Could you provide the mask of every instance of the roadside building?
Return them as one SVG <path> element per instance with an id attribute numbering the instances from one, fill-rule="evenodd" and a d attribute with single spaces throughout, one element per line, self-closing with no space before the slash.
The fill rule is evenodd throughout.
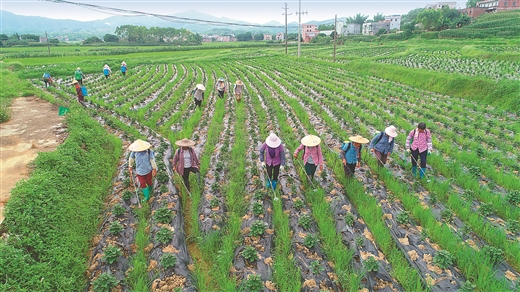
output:
<path id="1" fill-rule="evenodd" d="M 308 43 L 315 37 L 319 34 L 319 30 L 317 30 L 317 26 L 314 24 L 302 24 L 302 36 L 303 42 Z"/>

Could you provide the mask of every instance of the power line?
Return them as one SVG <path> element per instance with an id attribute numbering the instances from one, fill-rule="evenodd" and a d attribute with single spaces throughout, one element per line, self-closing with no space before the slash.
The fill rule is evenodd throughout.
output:
<path id="1" fill-rule="evenodd" d="M 75 5 L 94 10 L 107 10 L 132 15 L 121 15 L 124 16 L 153 16 L 170 22 L 191 23 L 203 23 L 207 24 L 220 26 L 224 25 L 235 26 L 251 27 L 268 28 L 283 28 L 286 26 L 265 25 L 249 24 L 229 22 L 224 22 L 182 17 L 167 15 L 151 13 L 139 11 L 122 9 L 91 4 L 74 2 L 62 0 L 44 0 L 42 1 L 50 2 L 68 4 Z"/>

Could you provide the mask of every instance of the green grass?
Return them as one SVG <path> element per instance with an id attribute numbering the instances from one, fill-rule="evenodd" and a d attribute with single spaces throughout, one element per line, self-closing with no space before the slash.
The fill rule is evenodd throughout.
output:
<path id="1" fill-rule="evenodd" d="M 20 182 L 12 190 L 10 199 L 6 207 L 4 226 L 10 235 L 8 240 L 0 242 L 0 279 L 0 290 L 55 291 L 75 291 L 86 283 L 84 275 L 90 241 L 96 232 L 99 218 L 103 205 L 103 200 L 111 185 L 111 180 L 121 153 L 121 141 L 110 135 L 95 121 L 86 116 L 80 109 L 74 106 L 66 121 L 69 129 L 69 137 L 55 152 L 41 152 L 34 162 L 35 168 L 30 178 Z"/>

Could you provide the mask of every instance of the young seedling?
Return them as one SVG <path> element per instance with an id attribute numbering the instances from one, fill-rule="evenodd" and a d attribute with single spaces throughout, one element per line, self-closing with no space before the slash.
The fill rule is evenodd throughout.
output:
<path id="1" fill-rule="evenodd" d="M 489 259 L 491 264 L 496 265 L 502 261 L 503 259 L 503 254 L 504 254 L 502 250 L 498 248 L 492 246 L 486 245 L 481 250 Z"/>
<path id="2" fill-rule="evenodd" d="M 492 204 L 490 203 L 482 203 L 480 207 L 479 212 L 482 216 L 486 217 L 491 216 L 494 212 L 495 210 Z"/>
<path id="3" fill-rule="evenodd" d="M 153 216 L 154 220 L 159 223 L 167 224 L 170 223 L 170 222 L 172 218 L 172 211 L 167 208 L 167 206 L 163 206 L 158 209 L 155 212 Z"/>
<path id="4" fill-rule="evenodd" d="M 372 256 L 370 256 L 365 262 L 365 267 L 368 273 L 369 272 L 374 272 L 378 271 L 379 267 L 378 261 Z"/>
<path id="5" fill-rule="evenodd" d="M 448 251 L 444 250 L 439 250 L 436 254 L 433 259 L 433 263 L 442 269 L 446 269 L 447 268 L 453 264 L 453 256 Z"/>
<path id="6" fill-rule="evenodd" d="M 254 247 L 250 246 L 246 246 L 242 252 L 242 256 L 250 263 L 252 263 L 257 260 L 258 260 L 258 255 L 257 251 Z"/>
<path id="7" fill-rule="evenodd" d="M 520 191 L 517 190 L 509 192 L 506 196 L 506 199 L 510 204 L 515 206 L 520 204 Z"/>
<path id="8" fill-rule="evenodd" d="M 453 213 L 451 209 L 447 208 L 446 208 L 442 210 L 440 214 L 443 221 L 447 223 L 448 223 L 452 222 L 453 218 Z"/>
<path id="9" fill-rule="evenodd" d="M 120 216 L 124 214 L 125 210 L 125 209 L 121 204 L 117 204 L 113 206 L 113 214 L 116 216 Z"/>
<path id="10" fill-rule="evenodd" d="M 101 274 L 92 282 L 94 292 L 101 292 L 112 291 L 112 287 L 113 288 L 117 286 L 119 282 L 113 274 L 106 272 L 105 272 Z"/>
<path id="11" fill-rule="evenodd" d="M 310 270 L 312 273 L 313 274 L 318 274 L 324 271 L 325 269 L 323 268 L 318 260 L 316 260 L 312 262 L 311 261 Z"/>
<path id="12" fill-rule="evenodd" d="M 165 244 L 171 241 L 172 239 L 173 233 L 174 232 L 169 229 L 163 226 L 156 234 L 155 239 L 162 244 Z"/>
<path id="13" fill-rule="evenodd" d="M 294 202 L 294 207 L 299 210 L 301 210 L 305 205 L 303 201 L 304 200 L 302 200 L 299 198 L 297 198 Z"/>
<path id="14" fill-rule="evenodd" d="M 298 224 L 304 228 L 305 230 L 309 229 L 310 226 L 312 221 L 312 217 L 306 214 L 303 214 L 299 219 Z"/>
<path id="15" fill-rule="evenodd" d="M 265 225 L 267 224 L 260 220 L 256 220 L 252 225 L 250 229 L 250 235 L 253 236 L 260 236 L 264 233 L 267 226 Z"/>
<path id="16" fill-rule="evenodd" d="M 255 201 L 252 206 L 252 210 L 254 215 L 256 216 L 260 215 L 264 213 L 264 210 L 263 205 L 261 201 Z"/>
<path id="17" fill-rule="evenodd" d="M 351 213 L 349 212 L 344 216 L 345 222 L 347 225 L 352 227 L 354 225 L 355 219 L 354 215 Z"/>
<path id="18" fill-rule="evenodd" d="M 112 245 L 108 245 L 104 250 L 104 254 L 102 258 L 104 260 L 109 264 L 111 264 L 115 262 L 121 255 L 122 257 L 122 252 L 120 248 L 116 246 Z"/>
<path id="19" fill-rule="evenodd" d="M 220 205 L 220 201 L 217 197 L 213 197 L 210 201 L 210 204 L 211 208 L 215 208 L 219 206 Z"/>
<path id="20" fill-rule="evenodd" d="M 520 232 L 520 222 L 517 220 L 509 220 L 506 225 L 506 229 L 510 232 L 514 234 Z"/>
<path id="21" fill-rule="evenodd" d="M 478 285 L 471 283 L 468 279 L 457 292 L 470 292 L 475 291 L 475 289 L 477 286 Z"/>
<path id="22" fill-rule="evenodd" d="M 318 245 L 319 243 L 319 239 L 317 235 L 313 234 L 307 234 L 304 240 L 304 245 L 309 248 L 312 248 Z"/>
<path id="23" fill-rule="evenodd" d="M 174 254 L 170 253 L 164 253 L 160 259 L 160 265 L 165 269 L 173 268 L 175 265 L 177 261 L 177 259 Z"/>
<path id="24" fill-rule="evenodd" d="M 117 235 L 118 234 L 124 229 L 122 225 L 118 222 L 120 221 L 113 221 L 110 226 L 109 228 L 109 232 L 113 235 Z"/>
<path id="25" fill-rule="evenodd" d="M 364 245 L 364 239 L 366 239 L 362 236 L 357 236 L 355 242 L 356 240 L 356 246 L 361 247 Z"/>
<path id="26" fill-rule="evenodd" d="M 404 225 L 408 224 L 410 219 L 410 213 L 407 211 L 402 210 L 396 217 L 396 221 L 401 224 Z"/>
<path id="27" fill-rule="evenodd" d="M 255 292 L 261 292 L 264 286 L 260 275 L 256 274 L 249 274 L 247 278 L 243 284 L 244 288 L 245 286 L 246 291 Z"/>

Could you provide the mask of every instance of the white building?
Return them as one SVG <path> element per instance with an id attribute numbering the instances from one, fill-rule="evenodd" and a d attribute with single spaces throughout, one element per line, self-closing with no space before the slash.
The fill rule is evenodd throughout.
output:
<path id="1" fill-rule="evenodd" d="M 361 24 L 354 23 L 350 23 L 348 24 L 347 25 L 345 29 L 344 27 L 345 32 L 343 33 L 346 35 L 353 34 L 358 35 L 356 34 L 361 34 L 362 32 L 361 28 Z"/>
<path id="2" fill-rule="evenodd" d="M 397 29 L 395 30 L 400 30 L 401 19 L 401 15 L 391 15 L 389 16 L 385 16 L 385 22 L 390 22 L 390 30 Z"/>

